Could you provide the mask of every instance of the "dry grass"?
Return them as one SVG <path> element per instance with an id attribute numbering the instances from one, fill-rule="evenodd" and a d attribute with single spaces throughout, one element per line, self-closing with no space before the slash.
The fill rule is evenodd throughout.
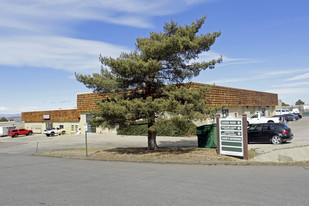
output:
<path id="1" fill-rule="evenodd" d="M 242 159 L 234 157 L 221 155 L 217 154 L 215 149 L 201 148 L 177 147 L 169 147 L 165 148 L 160 148 L 156 150 L 152 151 L 148 150 L 145 148 L 88 148 L 88 157 L 86 157 L 86 153 L 84 148 L 70 149 L 51 151 L 44 153 L 39 154 L 42 155 L 58 157 L 63 157 L 85 159 L 115 161 L 145 162 L 168 163 L 184 163 L 197 164 L 211 162 L 244 162 Z M 253 151 L 249 151 L 249 157 L 253 158 L 257 153 Z"/>

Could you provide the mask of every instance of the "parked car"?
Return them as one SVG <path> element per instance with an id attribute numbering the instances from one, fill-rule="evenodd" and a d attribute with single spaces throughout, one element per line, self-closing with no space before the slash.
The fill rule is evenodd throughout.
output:
<path id="1" fill-rule="evenodd" d="M 280 121 L 278 117 L 265 117 L 264 114 L 260 113 L 257 113 L 253 115 L 252 114 L 251 118 L 248 118 L 247 121 L 248 124 L 252 124 L 263 123 L 272 122 L 279 123 Z"/>
<path id="2" fill-rule="evenodd" d="M 44 130 L 43 135 L 44 133 L 47 137 L 57 135 L 62 135 L 66 133 L 67 132 L 63 129 L 55 128 L 53 128 L 49 130 Z"/>
<path id="3" fill-rule="evenodd" d="M 293 113 L 293 114 L 298 116 L 299 119 L 303 118 L 301 117 L 303 116 L 299 113 Z"/>
<path id="4" fill-rule="evenodd" d="M 13 138 L 14 137 L 16 137 L 20 135 L 32 135 L 33 133 L 33 131 L 32 130 L 20 129 L 14 129 L 12 130 L 7 134 Z"/>
<path id="5" fill-rule="evenodd" d="M 257 124 L 249 125 L 248 130 L 248 142 L 251 143 L 268 143 L 279 144 L 284 143 L 293 139 L 293 135 L 290 128 L 285 124 L 283 123 L 264 123 L 260 124 Z"/>
<path id="6" fill-rule="evenodd" d="M 276 115 L 272 117 L 278 117 L 280 118 L 280 122 L 286 123 L 290 121 L 294 121 L 299 119 L 299 117 L 295 115 L 291 114 L 285 114 L 281 115 Z"/>
<path id="7" fill-rule="evenodd" d="M 288 114 L 284 115 L 286 116 L 287 123 L 289 121 L 295 121 L 299 119 L 298 115 Z"/>
<path id="8" fill-rule="evenodd" d="M 288 109 L 276 109 L 276 115 L 280 115 L 289 114 L 292 112 Z"/>

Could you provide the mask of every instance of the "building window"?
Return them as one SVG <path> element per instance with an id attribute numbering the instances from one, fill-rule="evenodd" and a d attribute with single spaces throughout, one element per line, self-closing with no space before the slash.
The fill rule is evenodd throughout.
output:
<path id="1" fill-rule="evenodd" d="M 265 108 L 262 108 L 262 113 L 265 117 Z"/>
<path id="2" fill-rule="evenodd" d="M 51 122 L 47 122 L 46 124 L 46 128 L 47 130 L 51 130 L 53 127 L 53 123 Z"/>
<path id="3" fill-rule="evenodd" d="M 74 131 L 74 125 L 71 125 L 71 131 Z"/>
<path id="4" fill-rule="evenodd" d="M 230 115 L 229 114 L 229 113 L 228 109 L 222 109 L 222 117 L 225 118 Z"/>
<path id="5" fill-rule="evenodd" d="M 59 125 L 59 128 L 62 129 L 64 128 L 64 125 Z"/>
<path id="6" fill-rule="evenodd" d="M 75 131 L 78 131 L 78 125 L 75 125 Z"/>

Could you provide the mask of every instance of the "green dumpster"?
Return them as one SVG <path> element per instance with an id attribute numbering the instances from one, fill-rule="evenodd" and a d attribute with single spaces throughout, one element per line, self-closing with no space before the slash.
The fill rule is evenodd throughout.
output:
<path id="1" fill-rule="evenodd" d="M 201 148 L 217 148 L 217 125 L 215 124 L 210 124 L 208 125 L 204 125 L 197 127 L 198 147 Z"/>

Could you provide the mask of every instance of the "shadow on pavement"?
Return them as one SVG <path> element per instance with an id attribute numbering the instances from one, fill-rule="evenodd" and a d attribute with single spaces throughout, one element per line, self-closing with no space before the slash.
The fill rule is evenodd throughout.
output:
<path id="1" fill-rule="evenodd" d="M 197 139 L 188 140 L 172 141 L 160 141 L 158 145 L 160 147 L 198 147 L 198 144 Z"/>

